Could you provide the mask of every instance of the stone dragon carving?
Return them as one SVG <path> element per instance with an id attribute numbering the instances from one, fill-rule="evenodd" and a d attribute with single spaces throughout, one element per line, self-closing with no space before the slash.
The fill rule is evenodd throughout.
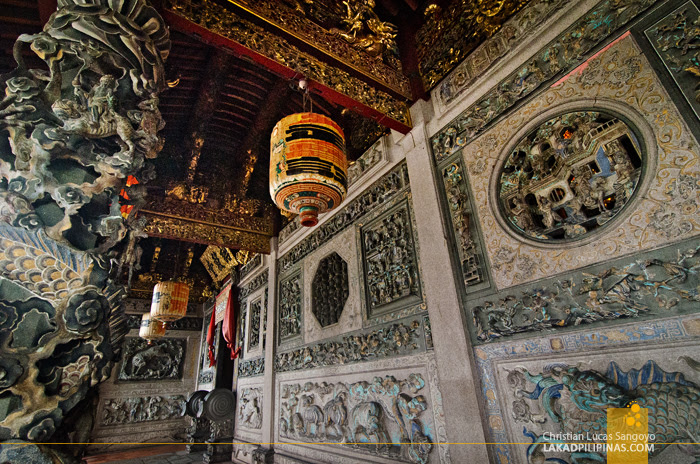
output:
<path id="1" fill-rule="evenodd" d="M 14 439 L 48 441 L 68 414 L 93 386 L 108 378 L 127 331 L 126 316 L 120 308 L 124 287 L 118 283 L 123 266 L 132 266 L 139 254 L 136 242 L 143 234 L 144 223 L 133 214 L 146 193 L 142 184 L 154 176 L 145 159 L 154 158 L 162 146 L 157 133 L 164 124 L 158 109 L 158 93 L 165 83 L 163 63 L 170 50 L 169 33 L 158 13 L 143 0 L 58 0 L 58 8 L 39 34 L 19 36 L 12 51 L 18 68 L 0 78 L 0 88 L 4 89 L 0 107 L 0 296 L 0 394 L 8 407 L 0 408 L 0 440 Z M 22 55 L 27 46 L 45 63 L 48 70 L 29 69 Z"/>
<path id="2" fill-rule="evenodd" d="M 648 408 L 649 434 L 650 442 L 659 443 L 652 454 L 656 455 L 672 443 L 678 444 L 682 451 L 700 459 L 700 447 L 688 443 L 696 443 L 700 428 L 700 387 L 686 379 L 682 373 L 664 371 L 651 359 L 640 369 L 635 369 L 625 372 L 615 362 L 611 362 L 605 375 L 593 370 L 581 370 L 577 367 L 557 365 L 548 366 L 542 374 L 533 374 L 522 368 L 509 372 L 508 381 L 515 389 L 515 396 L 524 400 L 538 400 L 546 414 L 539 417 L 519 416 L 522 421 L 543 423 L 550 419 L 556 424 L 557 432 L 581 435 L 606 433 L 607 419 L 606 408 L 622 408 L 633 402 L 644 408 Z M 545 462 L 542 444 L 548 442 L 544 435 L 537 435 L 525 427 L 523 433 L 534 441 L 528 449 L 528 462 Z M 605 457 L 599 453 L 571 453 L 572 463 L 605 462 Z M 531 392 L 525 387 L 533 383 L 535 387 Z M 556 462 L 566 463 L 556 457 Z"/>

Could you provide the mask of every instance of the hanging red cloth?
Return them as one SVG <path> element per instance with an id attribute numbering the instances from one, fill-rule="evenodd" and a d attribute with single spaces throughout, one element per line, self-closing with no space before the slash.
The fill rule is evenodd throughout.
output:
<path id="1" fill-rule="evenodd" d="M 232 360 L 236 359 L 239 355 L 241 350 L 241 346 L 235 348 L 236 338 L 237 315 L 238 311 L 237 304 L 237 298 L 235 297 L 234 284 L 232 284 L 230 289 L 223 321 L 222 333 L 225 340 L 230 351 Z"/>
<path id="2" fill-rule="evenodd" d="M 212 367 L 216 365 L 216 361 L 214 352 L 215 348 L 214 344 L 216 320 L 216 311 L 214 307 L 211 318 L 207 333 L 208 356 L 209 360 L 209 367 Z"/>

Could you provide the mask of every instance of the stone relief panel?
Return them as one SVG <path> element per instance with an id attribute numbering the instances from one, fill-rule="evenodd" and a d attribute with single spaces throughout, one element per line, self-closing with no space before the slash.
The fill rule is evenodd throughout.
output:
<path id="1" fill-rule="evenodd" d="M 481 342 L 494 340 L 522 333 L 635 317 L 651 317 L 691 311 L 696 308 L 699 300 L 700 278 L 696 271 L 700 264 L 700 245 L 693 242 L 681 247 L 675 246 L 640 255 L 633 259 L 624 258 L 588 269 L 570 276 L 550 280 L 512 292 L 504 293 L 497 298 L 492 297 L 474 300 L 471 305 L 476 339 Z"/>
<path id="2" fill-rule="evenodd" d="M 424 351 L 425 347 L 421 342 L 421 325 L 418 319 L 395 323 L 384 327 L 347 334 L 334 340 L 330 340 L 289 351 L 276 354 L 275 362 L 275 371 L 284 372 L 374 360 L 392 356 L 414 354 Z"/>
<path id="3" fill-rule="evenodd" d="M 349 294 L 348 265 L 338 253 L 334 252 L 320 261 L 312 282 L 312 312 L 319 324 L 324 328 L 330 325 L 335 324 L 339 321 Z"/>
<path id="4" fill-rule="evenodd" d="M 236 426 L 251 429 L 262 429 L 262 412 L 263 390 L 261 387 L 244 387 L 240 389 L 238 401 Z"/>
<path id="5" fill-rule="evenodd" d="M 301 272 L 294 275 L 281 281 L 280 286 L 279 317 L 279 333 L 280 341 L 287 339 L 293 338 L 301 334 L 302 296 L 302 285 Z"/>
<path id="6" fill-rule="evenodd" d="M 212 388 L 210 384 L 213 384 L 216 370 L 215 366 L 209 366 L 208 347 L 206 339 L 210 323 L 211 323 L 211 311 L 216 310 L 213 306 L 206 310 L 203 320 L 203 328 L 201 337 L 199 357 L 199 371 L 197 379 L 197 389 L 205 389 Z M 218 339 L 220 326 L 217 326 L 215 330 L 215 340 Z M 218 344 L 214 343 L 215 357 L 218 353 Z"/>
<path id="7" fill-rule="evenodd" d="M 421 293 L 414 239 L 408 203 L 404 202 L 384 215 L 361 227 L 362 254 L 367 308 L 370 318 L 380 313 L 400 306 L 408 305 L 421 301 Z"/>
<path id="8" fill-rule="evenodd" d="M 187 340 L 170 338 L 158 340 L 151 343 L 141 338 L 127 338 L 123 348 L 123 358 L 117 380 L 128 381 L 157 380 L 178 380 L 182 378 Z"/>
<path id="9" fill-rule="evenodd" d="M 526 282 L 553 275 L 600 261 L 647 249 L 695 235 L 700 229 L 697 213 L 700 177 L 697 145 L 663 88 L 631 37 L 625 37 L 591 61 L 582 69 L 520 109 L 502 123 L 496 126 L 462 151 L 482 227 L 490 233 L 484 237 L 494 280 L 499 288 L 509 287 L 514 282 Z M 528 133 L 527 126 L 539 114 L 546 121 L 547 111 L 553 116 L 582 107 L 590 96 L 596 96 L 598 107 L 608 107 L 624 114 L 641 131 L 647 145 L 649 165 L 639 191 L 618 221 L 595 236 L 596 242 L 588 241 L 579 246 L 561 247 L 536 246 L 518 238 L 499 216 L 495 186 L 491 189 L 489 181 L 497 178 L 496 166 L 512 153 L 508 147 L 514 136 L 513 128 L 523 128 L 520 133 Z"/>
<path id="10" fill-rule="evenodd" d="M 452 156 L 441 169 L 448 212 L 451 220 L 454 241 L 456 246 L 459 259 L 459 269 L 464 285 L 464 289 L 468 291 L 475 289 L 482 288 L 488 284 L 488 278 L 487 271 L 484 265 L 483 248 L 480 237 L 477 231 L 477 218 L 470 200 L 471 196 L 467 185 L 466 174 L 463 162 L 460 156 Z"/>
<path id="11" fill-rule="evenodd" d="M 317 227 L 317 230 L 293 247 L 278 260 L 279 273 L 285 273 L 303 258 L 311 253 L 353 224 L 363 216 L 395 198 L 401 193 L 409 189 L 408 170 L 405 161 L 375 182 L 360 195 L 351 201 L 342 209 L 334 214 L 333 218 Z"/>
<path id="12" fill-rule="evenodd" d="M 587 330 L 479 346 L 475 348 L 475 358 L 481 380 L 485 411 L 488 421 L 488 440 L 495 443 L 510 443 L 533 442 L 546 431 L 555 432 L 561 425 L 550 416 L 535 393 L 538 381 L 558 369 L 563 372 L 574 366 L 579 372 L 595 371 L 602 377 L 590 378 L 588 393 L 604 396 L 606 391 L 613 392 L 617 387 L 626 394 L 635 389 L 631 381 L 618 382 L 623 379 L 646 381 L 654 378 L 653 383 L 664 383 L 661 370 L 668 373 L 683 372 L 687 380 L 697 385 L 699 380 L 696 362 L 700 330 L 700 319 L 696 314 L 652 321 L 628 323 L 611 328 L 603 325 Z M 501 463 L 529 463 L 525 446 L 493 445 L 493 454 L 498 456 Z M 568 412 L 584 420 L 592 415 L 571 404 L 571 390 L 567 387 L 561 390 L 560 404 Z M 692 458 L 680 456 L 668 457 L 670 449 L 649 461 L 658 464 L 669 462 L 693 462 Z M 533 376 L 523 384 L 520 374 L 526 371 Z M 567 455 L 558 456 L 564 464 L 569 463 L 571 457 Z M 599 388 L 597 383 L 601 378 L 608 378 Z M 617 386 L 604 387 L 611 379 Z M 529 452 L 534 453 L 538 445 L 533 443 Z M 585 401 L 581 404 L 595 405 L 593 401 Z M 610 364 L 613 358 L 619 370 Z M 657 365 L 644 366 L 651 360 Z M 548 453 L 542 460 L 553 457 Z M 614 373 L 613 377 L 607 377 L 607 373 Z"/>
<path id="13" fill-rule="evenodd" d="M 700 18 L 700 11 L 696 5 L 689 1 L 645 31 L 645 33 L 651 44 L 698 117 L 700 117 L 700 56 L 696 49 L 700 34 L 697 25 Z"/>
<path id="14" fill-rule="evenodd" d="M 356 183 L 365 175 L 376 167 L 386 164 L 388 161 L 388 150 L 386 138 L 383 137 L 375 143 L 361 156 L 354 162 L 348 166 L 348 185 L 349 187 Z"/>
<path id="15" fill-rule="evenodd" d="M 570 353 L 564 363 L 559 359 L 504 361 L 497 364 L 497 382 L 503 386 L 505 413 L 509 433 L 514 440 L 533 442 L 529 447 L 518 447 L 518 461 L 527 462 L 555 458 L 562 463 L 572 463 L 584 456 L 578 453 L 554 453 L 547 451 L 548 434 L 571 434 L 575 442 L 605 442 L 608 408 L 624 408 L 633 402 L 648 410 L 649 442 L 655 444 L 654 451 L 650 453 L 649 463 L 693 463 L 698 454 L 697 446 L 687 445 L 700 431 L 700 374 L 698 355 L 698 340 L 689 344 L 646 348 L 643 352 L 626 350 L 592 354 Z M 605 462 L 605 452 L 591 452 L 586 458 Z"/>
<path id="16" fill-rule="evenodd" d="M 174 395 L 170 396 L 155 396 L 132 398 L 105 399 L 103 403 L 100 424 L 106 426 L 155 421 L 161 421 L 173 419 L 180 419 L 184 412 L 186 401 L 185 397 L 181 395 Z"/>
<path id="17" fill-rule="evenodd" d="M 240 302 L 258 289 L 267 284 L 269 275 L 269 270 L 265 269 L 262 273 L 258 275 L 245 285 L 240 288 L 239 295 Z"/>
<path id="18" fill-rule="evenodd" d="M 617 117 L 598 111 L 578 111 L 557 116 L 545 122 L 519 141 L 500 169 L 497 191 L 500 209 L 510 227 L 527 238 L 546 241 L 576 240 L 606 224 L 622 211 L 636 190 L 643 166 L 644 150 L 633 130 Z"/>
<path id="19" fill-rule="evenodd" d="M 258 347 L 260 343 L 261 316 L 262 308 L 262 299 L 259 299 L 250 304 L 250 315 L 248 333 L 248 349 L 250 350 Z"/>
<path id="20" fill-rule="evenodd" d="M 436 438 L 433 431 L 433 419 L 430 412 L 430 398 L 424 377 L 419 373 L 411 373 L 399 379 L 392 375 L 357 381 L 308 381 L 304 383 L 289 382 L 280 385 L 279 428 L 280 437 L 291 441 L 338 443 L 359 453 L 373 454 L 392 459 L 420 463 L 428 463 Z"/>
<path id="21" fill-rule="evenodd" d="M 256 359 L 247 361 L 239 361 L 238 368 L 238 376 L 242 378 L 263 375 L 265 367 L 265 357 L 261 357 Z"/>

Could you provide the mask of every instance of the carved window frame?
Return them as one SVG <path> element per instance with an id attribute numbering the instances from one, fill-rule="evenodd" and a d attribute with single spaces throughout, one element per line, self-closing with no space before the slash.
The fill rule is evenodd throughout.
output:
<path id="1" fill-rule="evenodd" d="M 311 313 L 321 329 L 327 329 L 335 326 L 340 323 L 346 307 L 347 303 L 350 298 L 350 293 L 349 289 L 350 283 L 350 270 L 347 261 L 335 250 L 326 254 L 317 261 L 313 276 L 311 279 L 311 296 L 310 300 L 311 304 Z M 332 257 L 334 255 L 338 256 L 342 262 L 345 269 L 347 292 L 340 311 L 340 314 L 336 322 L 323 326 L 319 320 L 315 312 L 316 300 L 314 293 L 315 281 L 323 261 Z"/>
<path id="2" fill-rule="evenodd" d="M 642 115 L 635 109 L 623 103 L 608 99 L 599 99 L 583 98 L 570 101 L 547 110 L 531 121 L 524 125 L 513 135 L 498 156 L 489 180 L 489 205 L 496 220 L 505 233 L 517 240 L 539 248 L 574 248 L 592 243 L 618 225 L 635 211 L 651 186 L 656 170 L 658 151 L 654 130 Z M 598 112 L 615 117 L 624 122 L 638 139 L 642 159 L 641 174 L 636 188 L 631 197 L 619 212 L 604 224 L 578 238 L 562 239 L 548 242 L 527 237 L 516 230 L 510 223 L 501 205 L 498 193 L 501 172 L 506 161 L 522 139 L 546 122 L 559 116 L 574 112 Z"/>

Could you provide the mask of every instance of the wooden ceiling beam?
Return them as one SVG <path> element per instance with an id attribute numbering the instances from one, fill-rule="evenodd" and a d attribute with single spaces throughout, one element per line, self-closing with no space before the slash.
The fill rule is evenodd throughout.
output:
<path id="1" fill-rule="evenodd" d="M 240 151 L 242 155 L 246 157 L 244 172 L 244 178 L 237 185 L 239 199 L 246 196 L 252 174 L 259 155 L 258 150 L 261 142 L 267 142 L 270 136 L 267 132 L 279 116 L 280 108 L 285 100 L 286 101 L 291 90 L 287 80 L 279 78 L 268 92 L 263 103 L 260 105 L 260 109 L 247 134 L 240 146 Z M 266 147 L 269 144 L 263 143 Z"/>

